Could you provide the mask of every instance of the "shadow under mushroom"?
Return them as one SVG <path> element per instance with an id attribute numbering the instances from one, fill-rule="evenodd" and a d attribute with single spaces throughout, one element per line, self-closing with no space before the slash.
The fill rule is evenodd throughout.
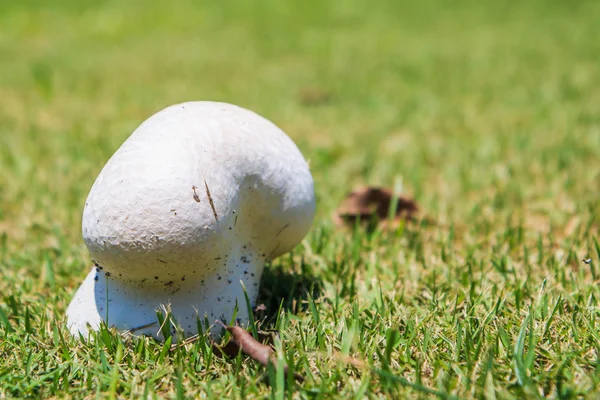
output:
<path id="1" fill-rule="evenodd" d="M 309 297 L 316 298 L 320 296 L 321 292 L 321 283 L 303 267 L 301 272 L 295 271 L 290 271 L 288 267 L 279 262 L 278 263 L 265 266 L 263 272 L 262 279 L 254 313 L 257 320 L 261 320 L 265 323 L 269 323 L 276 320 L 280 308 L 293 314 L 296 314 L 307 309 L 308 305 L 306 301 Z"/>

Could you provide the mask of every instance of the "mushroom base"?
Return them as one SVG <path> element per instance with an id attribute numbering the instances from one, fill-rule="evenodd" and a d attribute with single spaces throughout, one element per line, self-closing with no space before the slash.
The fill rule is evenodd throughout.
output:
<path id="1" fill-rule="evenodd" d="M 151 336 L 158 340 L 164 340 L 157 319 L 157 311 L 170 310 L 171 315 L 187 338 L 198 333 L 198 319 L 204 322 L 205 316 L 212 326 L 217 318 L 229 324 L 238 304 L 236 316 L 238 324 L 246 324 L 248 320 L 246 301 L 240 281 L 243 281 L 253 308 L 258 294 L 258 283 L 264 266 L 248 264 L 244 276 L 233 281 L 224 277 L 217 276 L 194 282 L 175 282 L 143 284 L 138 281 L 127 281 L 93 268 L 77 291 L 67 310 L 67 324 L 71 334 L 88 336 L 90 330 L 98 330 L 102 321 L 120 331 L 134 331 L 134 334 Z M 211 331 L 213 335 L 221 332 L 221 327 L 213 327 Z"/>

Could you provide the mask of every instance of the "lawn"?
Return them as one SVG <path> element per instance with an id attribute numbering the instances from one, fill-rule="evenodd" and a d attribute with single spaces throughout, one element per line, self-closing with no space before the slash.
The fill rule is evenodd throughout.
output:
<path id="1" fill-rule="evenodd" d="M 579 0 L 477 1 L 255 1 L 22 1 L 0 2 L 0 340 L 0 398 L 118 397 L 215 398 L 522 398 L 600 398 L 600 291 L 597 280 L 600 273 L 600 2 Z M 279 331 L 278 356 L 306 378 L 304 384 L 290 382 L 281 369 L 265 368 L 242 356 L 230 360 L 216 357 L 204 340 L 173 351 L 149 338 L 127 339 L 107 330 L 92 343 L 71 338 L 65 326 L 65 308 L 92 264 L 81 236 L 81 215 L 88 191 L 106 161 L 141 121 L 168 105 L 189 100 L 216 100 L 234 103 L 262 114 L 286 131 L 310 161 L 319 208 L 313 228 L 301 245 L 266 268 L 259 300 L 267 310 L 257 314 L 263 330 Z M 416 198 L 421 210 L 418 219 L 392 232 L 337 229 L 330 217 L 349 190 L 360 185 L 391 186 L 400 179 L 404 195 Z"/>

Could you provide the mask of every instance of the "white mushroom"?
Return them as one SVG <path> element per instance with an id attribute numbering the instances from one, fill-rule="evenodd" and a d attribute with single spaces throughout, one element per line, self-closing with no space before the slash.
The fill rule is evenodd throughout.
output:
<path id="1" fill-rule="evenodd" d="M 246 302 L 240 281 L 244 282 L 251 302 L 255 302 L 264 263 L 289 251 L 301 241 L 311 226 L 315 211 L 313 182 L 307 163 L 296 146 L 286 134 L 271 122 L 250 111 L 230 104 L 211 102 L 191 102 L 167 107 L 141 124 L 110 159 L 97 178 L 89 194 L 83 213 L 83 238 L 95 264 L 76 293 L 67 311 L 69 329 L 74 334 L 88 335 L 88 327 L 97 330 L 102 320 L 120 330 L 130 330 L 156 322 L 156 311 L 165 305 L 187 336 L 197 333 L 197 318 L 204 320 L 205 314 L 211 323 L 216 319 L 231 320 L 237 303 L 237 317 L 243 321 L 248 319 Z M 157 324 L 138 331 L 160 339 Z"/>

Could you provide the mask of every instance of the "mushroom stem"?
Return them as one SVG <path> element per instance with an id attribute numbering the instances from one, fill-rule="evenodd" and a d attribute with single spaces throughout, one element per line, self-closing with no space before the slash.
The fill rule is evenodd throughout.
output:
<path id="1" fill-rule="evenodd" d="M 241 256 L 227 263 L 225 268 L 226 274 L 208 275 L 200 280 L 179 278 L 175 278 L 166 282 L 158 279 L 153 282 L 146 281 L 124 280 L 115 275 L 92 269 L 77 292 L 67 311 L 70 330 L 74 333 L 79 332 L 87 337 L 88 323 L 93 330 L 97 330 L 101 321 L 105 321 L 109 327 L 115 327 L 118 331 L 129 330 L 132 326 L 145 327 L 136 330 L 136 334 L 151 336 L 159 340 L 164 340 L 156 323 L 156 311 L 165 307 L 171 311 L 171 315 L 187 337 L 197 333 L 197 318 L 203 321 L 206 315 L 210 321 L 218 319 L 229 323 L 234 314 L 239 321 L 248 321 L 248 316 L 246 302 L 241 282 L 245 284 L 248 295 L 253 307 L 257 298 L 259 285 L 255 278 L 261 275 L 265 263 L 240 263 Z M 210 334 L 219 334 L 221 329 L 217 327 Z M 168 301 L 161 302 L 162 298 Z"/>

